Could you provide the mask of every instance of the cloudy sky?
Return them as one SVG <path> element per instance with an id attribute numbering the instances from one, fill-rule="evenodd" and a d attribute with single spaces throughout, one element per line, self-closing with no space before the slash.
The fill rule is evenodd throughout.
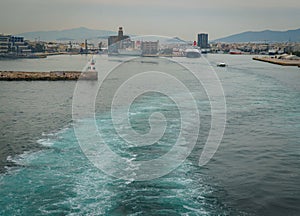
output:
<path id="1" fill-rule="evenodd" d="M 187 40 L 191 40 L 195 39 L 197 33 L 202 32 L 209 33 L 210 40 L 233 34 L 249 30 L 256 31 L 268 29 L 275 30 L 284 30 L 300 28 L 300 0 L 204 0 L 90 0 L 0 0 L 0 33 L 14 34 L 31 31 L 44 30 L 59 30 L 79 27 L 83 26 L 89 28 L 107 30 L 116 30 L 120 26 L 124 27 L 125 33 L 130 34 L 177 36 Z"/>

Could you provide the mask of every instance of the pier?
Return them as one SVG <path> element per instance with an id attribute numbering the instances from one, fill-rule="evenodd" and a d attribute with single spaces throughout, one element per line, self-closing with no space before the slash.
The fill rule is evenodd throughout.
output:
<path id="1" fill-rule="evenodd" d="M 62 71 L 40 72 L 35 72 L 13 71 L 0 71 L 0 81 L 64 81 L 85 80 L 97 80 L 98 78 L 98 73 L 96 72 L 91 72 L 69 71 Z"/>
<path id="2" fill-rule="evenodd" d="M 286 66 L 296 66 L 300 67 L 300 60 L 292 60 L 284 59 L 280 59 L 273 57 L 256 57 L 258 56 L 254 57 L 251 59 L 259 61 L 266 62 L 279 65 Z"/>

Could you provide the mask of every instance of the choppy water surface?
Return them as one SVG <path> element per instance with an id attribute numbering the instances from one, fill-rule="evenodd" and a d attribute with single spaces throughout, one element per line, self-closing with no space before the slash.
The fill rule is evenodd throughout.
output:
<path id="1" fill-rule="evenodd" d="M 298 205 L 300 201 L 300 131 L 300 70 L 295 67 L 284 67 L 252 61 L 251 56 L 207 55 L 207 59 L 219 76 L 225 92 L 227 107 L 227 123 L 225 133 L 218 151 L 207 165 L 200 168 L 197 164 L 210 127 L 209 103 L 205 93 L 187 76 L 186 80 L 195 92 L 200 110 L 201 124 L 199 138 L 194 150 L 184 163 L 171 173 L 158 179 L 140 182 L 116 179 L 95 168 L 84 155 L 77 141 L 73 127 L 77 124 L 89 123 L 90 119 L 86 118 L 79 122 L 73 122 L 71 113 L 72 97 L 76 82 L 0 82 L 1 153 L 2 157 L 1 162 L 2 167 L 6 166 L 6 172 L 0 175 L 0 215 L 185 215 L 297 215 L 300 211 Z M 136 130 L 144 134 L 150 129 L 148 120 L 151 112 L 160 111 L 169 121 L 164 136 L 157 145 L 151 147 L 134 148 L 124 145 L 124 140 L 118 138 L 113 132 L 114 128 L 108 111 L 110 98 L 108 93 L 98 98 L 96 105 L 96 122 L 111 149 L 124 157 L 135 160 L 145 160 L 160 156 L 170 149 L 180 130 L 179 112 L 174 103 L 163 95 L 149 94 L 139 98 L 130 110 L 131 123 Z M 174 59 L 188 66 L 196 63 L 204 74 L 210 72 L 203 55 L 202 59 Z M 103 71 L 125 59 L 99 56 L 96 61 Z M 113 90 L 126 75 L 122 74 L 118 77 L 110 77 L 108 84 Z M 53 70 L 59 70 L 57 66 L 66 64 L 66 57 L 52 57 L 56 65 Z M 86 57 L 68 57 L 68 64 L 81 61 L 85 63 Z M 228 68 L 216 68 L 216 63 L 223 61 L 228 64 Z M 0 66 L 15 65 L 13 61 L 5 62 Z M 40 70 L 31 65 L 23 70 Z M 185 95 L 178 93 L 184 100 Z"/>

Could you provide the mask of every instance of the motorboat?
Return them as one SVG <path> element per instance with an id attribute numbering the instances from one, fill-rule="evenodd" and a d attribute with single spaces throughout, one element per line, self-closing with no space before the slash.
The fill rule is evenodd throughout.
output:
<path id="1" fill-rule="evenodd" d="M 226 63 L 222 62 L 221 62 L 216 65 L 219 67 L 226 67 L 227 66 Z"/>
<path id="2" fill-rule="evenodd" d="M 233 49 L 229 51 L 229 54 L 235 55 L 239 55 L 243 53 L 241 51 L 236 49 Z"/>

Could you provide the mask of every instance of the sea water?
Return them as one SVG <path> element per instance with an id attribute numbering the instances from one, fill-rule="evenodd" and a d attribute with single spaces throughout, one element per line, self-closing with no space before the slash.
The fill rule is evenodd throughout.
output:
<path id="1" fill-rule="evenodd" d="M 223 86 L 227 108 L 227 123 L 222 141 L 214 157 L 204 166 L 198 166 L 198 161 L 209 131 L 211 118 L 210 104 L 205 92 L 198 88 L 196 80 L 188 80 L 197 98 L 197 105 L 200 111 L 201 123 L 197 144 L 187 159 L 177 168 L 168 174 L 156 179 L 141 181 L 115 178 L 96 168 L 86 156 L 79 145 L 74 129 L 79 124 L 89 124 L 93 119 L 86 118 L 81 121 L 72 121 L 72 104 L 73 94 L 76 83 L 72 82 L 0 82 L 1 106 L 0 111 L 1 121 L 1 143 L 2 153 L 8 155 L 6 163 L 12 162 L 18 166 L 6 167 L 6 171 L 0 177 L 0 215 L 297 215 L 300 211 L 298 204 L 300 200 L 300 141 L 300 89 L 298 84 L 300 79 L 299 69 L 295 67 L 285 67 L 252 61 L 250 56 L 208 55 L 194 60 L 182 58 L 174 59 L 188 67 L 195 64 L 203 67 L 202 74 L 216 72 Z M 95 121 L 110 148 L 121 156 L 138 161 L 153 159 L 162 155 L 170 150 L 180 131 L 180 113 L 174 102 L 163 95 L 150 93 L 140 97 L 130 109 L 131 125 L 141 133 L 147 133 L 149 129 L 149 116 L 154 112 L 162 112 L 168 121 L 164 137 L 156 145 L 137 148 L 128 145 L 114 133 L 114 127 L 109 110 L 110 97 L 100 98 L 96 105 Z M 96 59 L 106 69 L 117 63 L 125 62 L 122 58 L 100 56 Z M 119 85 L 120 79 L 110 78 L 109 86 Z M 228 68 L 217 68 L 216 64 L 222 61 L 228 64 Z M 67 62 L 55 56 L 56 67 Z M 187 96 L 179 92 L 177 96 L 183 100 Z M 71 65 L 74 59 L 68 59 Z M 122 112 L 122 106 L 116 110 Z"/>

